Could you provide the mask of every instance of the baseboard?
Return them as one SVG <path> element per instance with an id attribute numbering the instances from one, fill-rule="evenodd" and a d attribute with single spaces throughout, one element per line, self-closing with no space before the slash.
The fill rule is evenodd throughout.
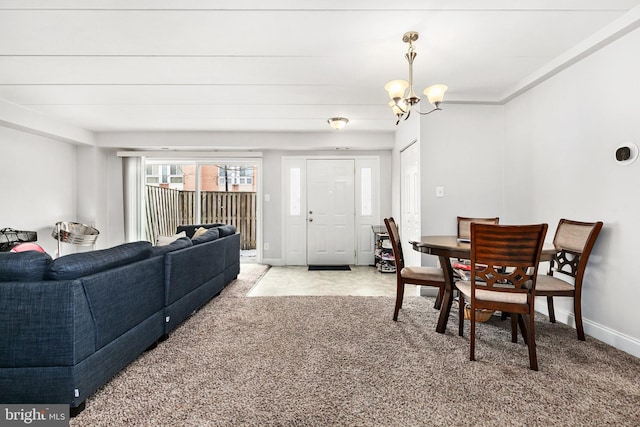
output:
<path id="1" fill-rule="evenodd" d="M 259 262 L 262 264 L 273 266 L 282 266 L 284 265 L 282 259 L 268 259 L 264 258 Z"/>
<path id="2" fill-rule="evenodd" d="M 588 337 L 592 337 L 596 339 L 634 356 L 640 358 L 640 340 L 630 336 L 623 334 L 608 327 L 592 321 L 583 317 L 583 324 L 585 333 Z M 555 306 L 555 313 L 556 321 L 575 328 L 575 318 L 572 312 L 556 308 Z M 537 304 L 537 311 L 548 316 L 548 312 L 546 304 Z"/>
<path id="3" fill-rule="evenodd" d="M 439 291 L 437 288 L 430 286 L 418 286 L 417 295 L 420 296 L 426 296 L 435 297 L 437 296 Z M 411 287 L 405 286 L 405 292 L 406 294 L 409 289 L 411 289 Z"/>

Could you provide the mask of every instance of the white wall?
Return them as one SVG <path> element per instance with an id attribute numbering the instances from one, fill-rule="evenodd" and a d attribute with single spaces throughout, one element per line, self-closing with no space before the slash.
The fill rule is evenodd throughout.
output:
<path id="1" fill-rule="evenodd" d="M 640 161 L 628 166 L 616 165 L 614 154 L 619 144 L 630 141 L 640 145 L 640 126 L 638 101 L 640 97 L 640 31 L 636 30 L 564 71 L 506 105 L 506 134 L 505 157 L 509 164 L 505 171 L 505 218 L 512 222 L 549 222 L 549 239 L 552 239 L 559 218 L 604 222 L 604 227 L 596 244 L 586 271 L 583 296 L 583 315 L 586 333 L 640 357 L 640 312 L 634 306 L 640 299 L 640 286 L 636 279 L 636 263 L 640 257 L 640 193 L 637 186 L 640 181 Z M 566 300 L 556 302 L 556 314 L 559 320 L 573 324 L 571 304 Z M 537 308 L 544 312 L 547 305 L 540 301 Z"/>
<path id="2" fill-rule="evenodd" d="M 504 113 L 503 106 L 454 105 L 446 105 L 446 110 L 423 117 L 421 121 L 420 139 L 421 147 L 422 230 L 424 235 L 445 234 L 455 234 L 457 227 L 456 216 L 481 217 L 503 216 L 502 195 L 503 171 Z M 437 186 L 444 186 L 444 197 L 436 198 L 435 191 Z"/>
<path id="3" fill-rule="evenodd" d="M 38 235 L 38 242 L 51 256 L 55 256 L 57 242 L 50 235 L 56 221 L 75 221 L 77 193 L 76 188 L 76 167 L 77 151 L 75 145 L 0 126 L 0 159 L 2 159 L 0 169 L 0 228 L 8 227 L 17 229 L 36 231 Z"/>
<path id="4" fill-rule="evenodd" d="M 77 172 L 78 192 L 77 221 L 85 224 L 94 225 L 100 232 L 100 236 L 96 242 L 96 249 L 112 247 L 125 242 L 124 226 L 123 183 L 122 158 L 117 157 L 115 149 L 105 149 L 92 146 L 78 146 Z"/>

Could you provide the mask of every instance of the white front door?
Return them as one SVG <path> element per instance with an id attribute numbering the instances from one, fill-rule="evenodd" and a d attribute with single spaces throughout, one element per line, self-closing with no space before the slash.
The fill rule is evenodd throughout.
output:
<path id="1" fill-rule="evenodd" d="M 354 186 L 355 164 L 354 160 L 307 160 L 307 264 L 312 265 L 347 265 L 355 263 L 355 207 Z"/>
<path id="2" fill-rule="evenodd" d="M 410 240 L 419 240 L 421 236 L 420 197 L 420 176 L 418 143 L 414 142 L 401 152 L 401 205 L 400 234 L 405 262 L 407 266 L 421 266 L 421 257 L 420 253 L 412 249 L 408 242 Z"/>

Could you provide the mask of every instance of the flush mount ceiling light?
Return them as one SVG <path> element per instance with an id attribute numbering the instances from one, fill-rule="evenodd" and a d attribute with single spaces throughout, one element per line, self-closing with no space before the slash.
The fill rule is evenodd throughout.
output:
<path id="1" fill-rule="evenodd" d="M 409 64 L 409 81 L 401 80 L 393 80 L 388 82 L 384 88 L 388 93 L 391 100 L 388 104 L 398 119 L 396 124 L 397 126 L 402 118 L 405 120 L 409 117 L 412 107 L 420 102 L 420 98 L 415 93 L 413 87 L 413 61 L 417 55 L 413 43 L 419 38 L 419 33 L 414 31 L 404 33 L 402 41 L 409 44 L 408 52 L 405 55 Z M 443 84 L 436 84 L 426 88 L 423 92 L 427 97 L 429 102 L 435 107 L 431 110 L 423 113 L 416 108 L 415 109 L 419 114 L 424 115 L 431 113 L 437 110 L 441 110 L 440 105 L 443 100 L 444 94 L 449 87 Z M 408 87 L 409 91 L 405 97 L 405 92 Z"/>
<path id="2" fill-rule="evenodd" d="M 334 117 L 327 120 L 327 121 L 332 128 L 336 130 L 339 130 L 345 126 L 349 121 L 347 118 L 341 117 Z"/>

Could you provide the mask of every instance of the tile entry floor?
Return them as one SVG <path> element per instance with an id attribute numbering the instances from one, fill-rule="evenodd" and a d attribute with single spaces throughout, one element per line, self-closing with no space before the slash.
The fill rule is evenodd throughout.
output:
<path id="1" fill-rule="evenodd" d="M 396 275 L 392 273 L 380 273 L 376 268 L 368 266 L 350 266 L 351 271 L 308 271 L 308 266 L 285 266 L 281 267 L 272 267 L 262 276 L 248 295 L 249 297 L 270 296 L 379 296 L 396 297 Z M 406 286 L 405 295 L 419 295 L 419 286 Z"/>

